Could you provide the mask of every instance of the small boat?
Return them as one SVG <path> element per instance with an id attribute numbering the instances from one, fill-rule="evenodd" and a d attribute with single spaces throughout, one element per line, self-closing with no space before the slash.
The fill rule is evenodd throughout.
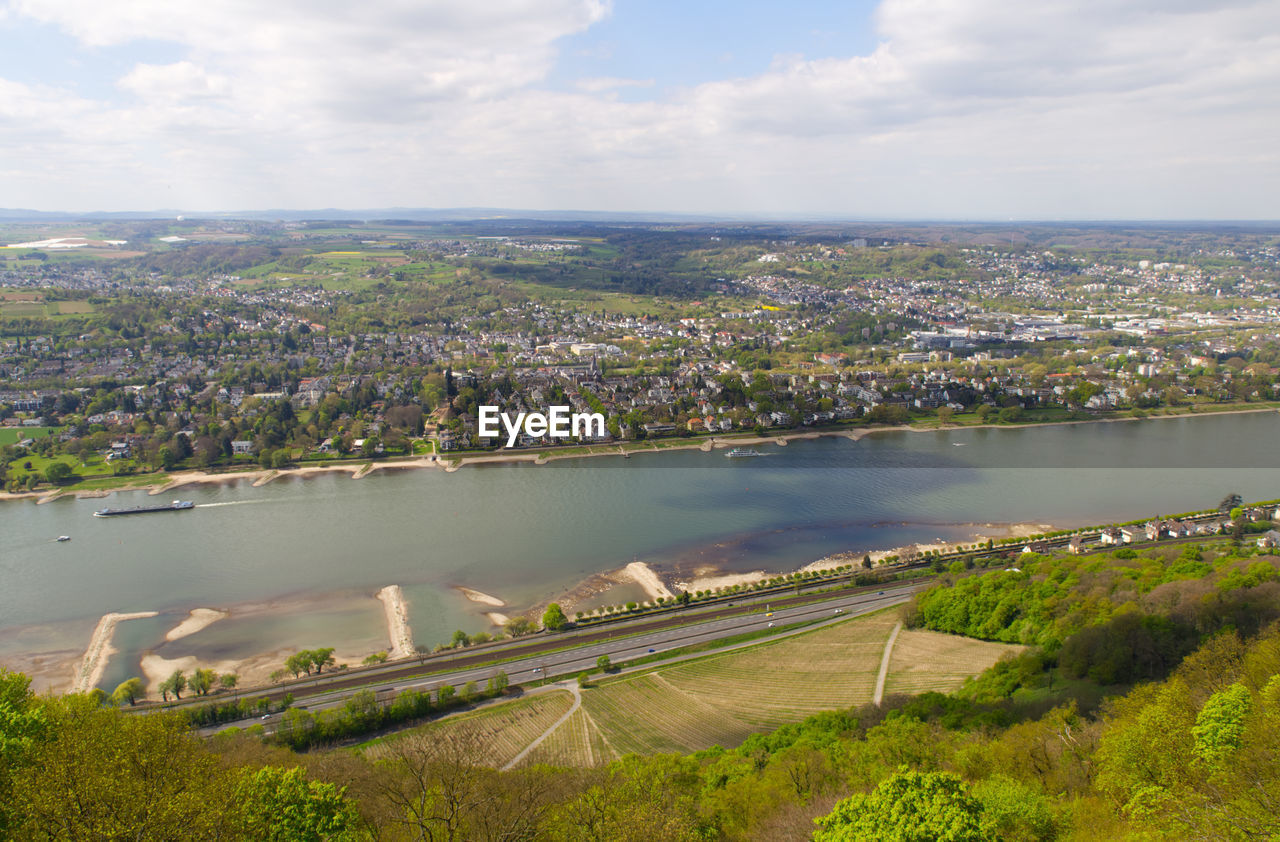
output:
<path id="1" fill-rule="evenodd" d="M 56 538 L 56 542 L 67 542 L 71 540 L 70 536 L 65 535 L 61 535 Z"/>
<path id="2" fill-rule="evenodd" d="M 952 442 L 952 446 L 960 447 L 965 446 L 966 446 L 966 443 L 956 442 Z"/>
<path id="3" fill-rule="evenodd" d="M 726 458 L 732 458 L 755 457 L 762 455 L 757 451 L 753 449 L 735 448 L 726 453 Z"/>

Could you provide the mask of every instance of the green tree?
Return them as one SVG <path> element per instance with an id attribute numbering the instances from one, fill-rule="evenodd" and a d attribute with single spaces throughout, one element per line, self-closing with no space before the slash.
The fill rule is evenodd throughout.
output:
<path id="1" fill-rule="evenodd" d="M 359 822 L 354 803 L 344 798 L 344 791 L 329 783 L 307 780 L 300 768 L 285 769 L 280 767 L 268 766 L 259 769 L 241 771 L 234 788 L 239 829 L 244 838 L 274 842 L 320 842 L 324 840 L 347 840 L 355 838 Z"/>
<path id="2" fill-rule="evenodd" d="M 603 672 L 609 672 L 612 668 L 611 658 L 607 655 L 601 655 L 597 660 L 597 668 Z"/>
<path id="3" fill-rule="evenodd" d="M 548 630 L 558 630 L 566 624 L 567 619 L 558 603 L 550 603 L 544 613 L 542 620 L 543 627 Z"/>
<path id="4" fill-rule="evenodd" d="M 490 678 L 487 685 L 487 690 L 488 694 L 494 696 L 499 695 L 506 691 L 509 685 L 509 678 L 504 671 L 500 671 Z"/>
<path id="5" fill-rule="evenodd" d="M 333 666 L 335 662 L 334 653 L 335 649 L 331 647 L 319 648 L 321 649 L 312 650 L 308 653 L 310 658 L 310 663 L 315 666 L 317 674 L 320 674 L 325 666 Z"/>
<path id="6" fill-rule="evenodd" d="M 217 675 L 215 671 L 207 668 L 203 669 L 197 668 L 193 673 L 188 682 L 189 689 L 198 695 L 207 695 L 213 688 L 216 682 Z"/>
<path id="7" fill-rule="evenodd" d="M 461 629 L 455 631 L 452 638 L 452 646 L 455 648 L 467 647 L 471 642 L 468 634 Z"/>
<path id="8" fill-rule="evenodd" d="M 64 462 L 60 461 L 55 461 L 48 465 L 44 472 L 46 480 L 50 483 L 56 485 L 60 484 L 70 478 L 73 474 L 71 467 Z"/>
<path id="9" fill-rule="evenodd" d="M 51 732 L 58 736 L 37 745 L 21 775 L 15 777 L 11 797 L 0 800 L 12 805 L 15 827 L 4 838 L 39 840 L 65 839 L 158 840 L 236 838 L 228 827 L 233 809 L 227 772 L 200 739 L 190 732 L 184 718 L 168 714 L 130 715 L 113 708 L 100 708 L 85 697 L 72 695 L 43 704 Z"/>
<path id="10" fill-rule="evenodd" d="M 145 696 L 145 688 L 140 678 L 132 677 L 119 684 L 111 694 L 111 701 L 118 706 L 125 704 L 135 705 L 137 700 Z"/>
<path id="11" fill-rule="evenodd" d="M 525 617 L 518 616 L 508 619 L 504 626 L 504 630 L 512 637 L 519 637 L 530 633 L 535 630 L 532 621 Z"/>
<path id="12" fill-rule="evenodd" d="M 29 690 L 29 679 L 24 675 L 0 668 L 0 838 L 9 838 L 5 830 L 13 824 L 14 812 L 12 793 L 13 784 L 21 771 L 31 762 L 33 754 L 49 730 L 49 722 L 46 711 Z"/>
<path id="13" fill-rule="evenodd" d="M 986 839 L 981 826 L 981 804 L 969 791 L 962 779 L 949 772 L 917 772 L 903 769 L 880 783 L 871 793 L 854 795 L 838 803 L 830 814 L 816 820 L 819 829 L 813 836 L 814 842 L 863 842 L 868 839 L 886 842 L 982 842 Z"/>
<path id="14" fill-rule="evenodd" d="M 1235 683 L 1226 689 L 1211 696 L 1198 714 L 1192 732 L 1195 738 L 1195 753 L 1200 760 L 1209 766 L 1219 766 L 1234 751 L 1240 747 L 1245 730 L 1246 721 L 1253 708 L 1252 699 L 1248 690 L 1243 684 Z"/>

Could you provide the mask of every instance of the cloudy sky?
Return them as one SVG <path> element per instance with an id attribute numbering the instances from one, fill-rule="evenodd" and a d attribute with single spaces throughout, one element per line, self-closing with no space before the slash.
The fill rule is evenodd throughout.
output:
<path id="1" fill-rule="evenodd" d="M 48 210 L 245 210 L 270 208 L 485 207 L 955 219 L 1280 219 L 1280 3 L 1177 0 L 792 0 L 788 3 L 710 0 L 199 0 L 0 0 L 0 207 Z"/>

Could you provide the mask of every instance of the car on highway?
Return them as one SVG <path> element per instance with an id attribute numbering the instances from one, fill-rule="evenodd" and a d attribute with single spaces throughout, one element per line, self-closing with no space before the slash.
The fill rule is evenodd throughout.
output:
<path id="1" fill-rule="evenodd" d="M 272 714 L 268 713 L 261 716 L 259 720 L 266 720 L 270 718 Z"/>
<path id="2" fill-rule="evenodd" d="M 649 653 L 654 653 L 657 651 L 653 648 L 650 648 L 646 651 Z"/>
<path id="3" fill-rule="evenodd" d="M 766 615 L 766 617 L 770 617 L 774 616 L 773 612 L 768 612 Z"/>
<path id="4" fill-rule="evenodd" d="M 834 614 L 840 614 L 842 613 L 842 609 L 840 608 L 835 608 L 834 610 Z"/>
<path id="5" fill-rule="evenodd" d="M 771 622 L 767 624 L 767 627 L 771 628 L 774 627 L 774 623 L 772 622 Z"/>

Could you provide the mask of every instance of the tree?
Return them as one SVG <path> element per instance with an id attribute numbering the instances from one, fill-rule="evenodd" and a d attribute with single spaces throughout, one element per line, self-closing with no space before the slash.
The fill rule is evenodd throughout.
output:
<path id="1" fill-rule="evenodd" d="M 504 626 L 504 630 L 512 637 L 519 637 L 530 633 L 535 630 L 532 621 L 525 617 L 518 616 L 508 619 Z"/>
<path id="2" fill-rule="evenodd" d="M 1252 699 L 1248 690 L 1243 684 L 1235 683 L 1226 689 L 1210 696 L 1197 716 L 1192 732 L 1195 737 L 1195 753 L 1201 761 L 1210 766 L 1220 765 L 1230 754 L 1240 747 L 1244 733 L 1246 720 L 1252 710 Z"/>
<path id="3" fill-rule="evenodd" d="M 182 691 L 187 689 L 188 683 L 187 679 L 182 670 L 175 670 L 171 675 L 160 684 L 160 690 L 165 701 L 170 693 L 180 700 Z"/>
<path id="4" fill-rule="evenodd" d="M 986 838 L 981 829 L 981 803 L 969 793 L 964 781 L 952 773 L 910 771 L 905 768 L 880 783 L 872 793 L 856 794 L 838 803 L 830 814 L 815 821 L 820 828 L 813 836 L 814 842 L 849 842 L 872 839 L 888 842 L 933 842 L 944 839 L 953 842 L 979 842 Z"/>
<path id="5" fill-rule="evenodd" d="M 344 791 L 333 784 L 307 780 L 299 766 L 290 769 L 268 766 L 253 770 L 242 770 L 235 786 L 236 817 L 242 837 L 273 842 L 306 842 L 324 840 L 354 839 L 358 821 L 355 805 L 344 797 Z"/>
<path id="6" fill-rule="evenodd" d="M 607 655 L 601 655 L 597 660 L 597 668 L 603 672 L 609 672 L 612 668 L 610 657 Z"/>
<path id="7" fill-rule="evenodd" d="M 468 634 L 461 629 L 455 631 L 452 638 L 452 646 L 455 648 L 467 647 L 471 642 Z"/>
<path id="8" fill-rule="evenodd" d="M 221 687 L 226 690 L 230 690 L 235 688 L 238 682 L 238 675 L 234 673 L 227 673 L 221 675 L 218 680 Z"/>
<path id="9" fill-rule="evenodd" d="M 372 665 L 384 663 L 388 660 L 388 654 L 385 650 L 380 652 L 371 654 L 363 660 L 363 664 L 368 665 Z"/>
<path id="10" fill-rule="evenodd" d="M 566 624 L 567 619 L 558 603 L 550 603 L 544 613 L 542 620 L 542 624 L 545 629 L 553 631 L 558 630 Z"/>
<path id="11" fill-rule="evenodd" d="M 195 734 L 191 733 L 184 717 L 162 714 L 129 716 L 114 708 L 99 708 L 85 697 L 72 695 L 40 706 L 49 718 L 50 733 L 58 735 L 35 746 L 21 775 L 15 777 L 12 793 L 0 799 L 0 814 L 11 805 L 15 821 L 11 830 L 0 830 L 0 837 L 21 839 L 189 839 L 246 838 L 230 831 L 234 808 L 228 784 L 229 774 Z"/>
<path id="12" fill-rule="evenodd" d="M 0 668 L 0 838 L 7 837 L 6 829 L 13 823 L 13 803 L 10 795 L 13 783 L 19 779 L 18 772 L 27 766 L 49 730 L 48 714 L 43 706 L 36 704 L 36 699 L 29 689 L 30 680 L 24 675 Z"/>
<path id="13" fill-rule="evenodd" d="M 490 678 L 487 685 L 487 691 L 489 695 L 495 696 L 504 693 L 509 685 L 509 678 L 504 671 L 500 671 Z"/>
<path id="14" fill-rule="evenodd" d="M 119 684 L 111 694 L 111 701 L 118 706 L 127 703 L 132 706 L 136 704 L 137 700 L 145 695 L 145 688 L 140 678 L 132 677 Z"/>
<path id="15" fill-rule="evenodd" d="M 304 651 L 290 656 L 285 660 L 285 669 L 288 671 L 296 678 L 303 672 L 310 676 L 311 661 L 310 652 Z"/>
<path id="16" fill-rule="evenodd" d="M 333 666 L 335 662 L 334 653 L 334 648 L 330 647 L 327 647 L 309 651 L 310 662 L 315 666 L 317 674 L 320 674 L 324 666 Z"/>
<path id="17" fill-rule="evenodd" d="M 214 670 L 206 668 L 207 669 L 196 669 L 189 680 L 188 685 L 191 691 L 199 695 L 207 695 L 209 691 L 213 689 L 217 676 Z"/>
<path id="18" fill-rule="evenodd" d="M 56 461 L 48 465 L 44 472 L 46 480 L 52 484 L 57 485 L 72 477 L 72 468 L 64 462 Z"/>

